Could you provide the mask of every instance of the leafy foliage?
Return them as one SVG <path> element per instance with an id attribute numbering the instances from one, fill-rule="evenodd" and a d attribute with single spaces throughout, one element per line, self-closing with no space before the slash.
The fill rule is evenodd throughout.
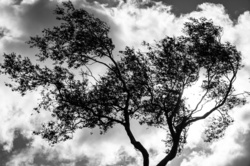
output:
<path id="1" fill-rule="evenodd" d="M 42 87 L 42 100 L 35 109 L 38 112 L 48 110 L 55 119 L 43 125 L 42 130 L 35 132 L 52 143 L 52 144 L 72 138 L 74 132 L 78 129 L 99 127 L 102 134 L 118 123 L 123 126 L 133 146 L 140 151 L 143 157 L 144 166 L 149 166 L 149 153 L 140 142 L 136 140 L 131 130 L 130 122 L 133 118 L 140 123 L 165 129 L 167 136 L 165 141 L 167 154 L 157 166 L 164 166 L 178 154 L 185 144 L 189 126 L 195 122 L 206 118 L 215 112 L 220 112 L 221 117 L 217 117 L 212 120 L 212 125 L 206 131 L 208 141 L 219 138 L 225 129 L 232 121 L 228 113 L 229 110 L 246 102 L 244 96 L 236 95 L 233 85 L 237 74 L 241 67 L 241 55 L 231 43 L 220 43 L 222 28 L 214 25 L 212 21 L 204 18 L 198 19 L 191 18 L 189 22 L 185 23 L 183 31 L 185 35 L 177 37 L 166 37 L 155 44 L 143 43 L 146 48 L 145 52 L 126 47 L 124 51 L 120 51 L 120 58 L 114 58 L 113 52 L 114 46 L 111 39 L 108 35 L 109 31 L 107 24 L 91 15 L 82 9 L 75 9 L 71 2 L 64 2 L 62 7 L 57 7 L 55 11 L 58 20 L 62 21 L 61 25 L 50 29 L 45 29 L 42 36 L 30 37 L 29 46 L 38 48 L 39 52 L 36 56 L 39 63 L 52 62 L 51 67 L 33 64 L 30 59 L 13 53 L 4 55 L 5 59 L 1 66 L 1 73 L 8 74 L 15 83 L 6 85 L 24 95 L 28 91 L 37 90 L 38 87 Z M 194 108 L 189 107 L 187 100 L 189 96 L 184 95 L 185 90 L 196 85 L 201 81 L 201 98 L 197 100 Z M 106 73 L 98 78 L 95 77 L 91 68 L 95 64 L 106 66 Z M 210 108 L 204 111 L 203 107 L 209 104 Z M 90 79 L 95 79 L 94 83 L 90 84 Z"/>

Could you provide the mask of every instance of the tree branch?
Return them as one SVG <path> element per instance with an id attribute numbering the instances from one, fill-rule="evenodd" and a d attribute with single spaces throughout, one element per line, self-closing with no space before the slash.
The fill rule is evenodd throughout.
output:
<path id="1" fill-rule="evenodd" d="M 229 86 L 225 95 L 222 100 L 219 104 L 215 104 L 217 105 L 209 111 L 204 114 L 203 115 L 198 117 L 194 117 L 190 120 L 186 122 L 186 126 L 187 125 L 199 120 L 204 119 L 210 115 L 212 113 L 223 105 L 224 105 L 224 104 L 226 101 L 228 97 L 230 92 L 231 92 L 233 82 L 235 81 L 236 76 L 237 72 L 234 72 L 234 74 L 231 79 L 229 85 Z"/>

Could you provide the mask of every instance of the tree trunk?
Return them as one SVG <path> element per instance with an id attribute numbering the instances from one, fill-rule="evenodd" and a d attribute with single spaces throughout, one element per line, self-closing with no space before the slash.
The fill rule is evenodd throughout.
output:
<path id="1" fill-rule="evenodd" d="M 180 138 L 180 133 L 176 133 L 176 134 L 173 139 L 173 145 L 170 152 L 169 153 L 169 154 L 164 157 L 157 165 L 158 166 L 165 166 L 169 163 L 168 162 L 175 158 L 176 155 L 178 150 Z"/>
<path id="2" fill-rule="evenodd" d="M 147 151 L 142 144 L 138 141 L 137 142 L 133 135 L 129 127 L 130 126 L 124 126 L 128 136 L 130 140 L 132 145 L 138 150 L 141 152 L 143 159 L 143 166 L 149 166 L 149 155 Z"/>

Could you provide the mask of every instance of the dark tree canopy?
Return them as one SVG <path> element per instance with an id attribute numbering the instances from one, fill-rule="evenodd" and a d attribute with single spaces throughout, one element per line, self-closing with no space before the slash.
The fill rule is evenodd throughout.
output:
<path id="1" fill-rule="evenodd" d="M 221 137 L 226 128 L 234 120 L 228 115 L 229 110 L 246 102 L 244 95 L 235 94 L 234 84 L 238 71 L 242 68 L 241 55 L 231 43 L 222 43 L 220 39 L 222 28 L 214 25 L 212 21 L 204 18 L 198 19 L 191 18 L 183 27 L 183 36 L 175 37 L 166 37 L 153 45 L 143 41 L 146 51 L 142 51 L 127 47 L 124 51 L 120 51 L 119 57 L 113 55 L 114 45 L 109 35 L 109 28 L 107 24 L 82 9 L 75 9 L 71 2 L 64 2 L 62 7 L 57 7 L 55 13 L 61 22 L 60 26 L 44 30 L 42 36 L 31 37 L 28 43 L 32 47 L 38 48 L 39 52 L 36 56 L 39 64 L 33 64 L 30 59 L 13 53 L 4 55 L 4 61 L 1 65 L 1 73 L 9 75 L 12 80 L 13 84 L 7 84 L 13 91 L 17 91 L 24 95 L 28 91 L 34 91 L 41 87 L 42 100 L 35 109 L 37 112 L 48 110 L 55 119 L 44 125 L 42 130 L 34 132 L 52 143 L 52 144 L 72 138 L 74 132 L 78 129 L 99 127 L 102 134 L 117 124 L 123 126 L 133 146 L 142 153 L 144 166 L 149 166 L 149 154 L 147 149 L 135 138 L 130 125 L 132 118 L 142 124 L 164 128 L 166 132 L 166 156 L 159 162 L 158 166 L 164 166 L 180 152 L 185 143 L 189 126 L 195 122 L 206 118 L 213 114 L 210 126 L 205 130 L 207 142 Z M 201 91 L 199 100 L 191 102 L 196 103 L 195 107 L 190 107 L 187 102 L 188 96 L 184 94 L 185 90 L 198 84 Z M 96 79 L 90 67 L 95 64 L 106 66 L 106 73 Z M 50 61 L 50 66 L 40 65 Z"/>

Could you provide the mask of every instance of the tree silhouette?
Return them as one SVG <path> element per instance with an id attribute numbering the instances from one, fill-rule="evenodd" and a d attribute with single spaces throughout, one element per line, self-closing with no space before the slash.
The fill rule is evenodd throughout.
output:
<path id="1" fill-rule="evenodd" d="M 107 24 L 82 9 L 76 9 L 71 2 L 63 2 L 63 6 L 55 8 L 55 13 L 62 24 L 51 29 L 45 29 L 42 36 L 31 37 L 28 43 L 32 47 L 38 48 L 39 52 L 36 56 L 40 64 L 33 64 L 30 59 L 13 53 L 4 55 L 4 61 L 1 65 L 1 73 L 9 75 L 12 80 L 13 84 L 5 84 L 23 95 L 28 91 L 34 91 L 41 87 L 42 100 L 34 110 L 39 111 L 49 110 L 54 120 L 42 125 L 42 130 L 34 132 L 53 144 L 72 138 L 74 132 L 78 129 L 99 127 L 102 134 L 117 124 L 123 126 L 134 148 L 141 152 L 144 166 L 149 166 L 149 152 L 135 137 L 132 131 L 131 120 L 136 120 L 141 124 L 163 128 L 166 132 L 166 155 L 156 166 L 164 166 L 175 157 L 181 150 L 186 141 L 187 132 L 190 125 L 212 115 L 211 125 L 205 130 L 207 142 L 222 136 L 225 129 L 233 120 L 228 114 L 229 110 L 246 102 L 244 95 L 235 94 L 234 84 L 237 74 L 241 67 L 241 55 L 231 43 L 222 43 L 220 40 L 222 28 L 214 25 L 212 21 L 204 18 L 198 19 L 192 18 L 184 24 L 183 36 L 175 37 L 166 37 L 153 45 L 143 41 L 146 51 L 136 51 L 132 48 L 126 47 L 124 51 L 120 51 L 119 57 L 112 54 L 115 46 L 108 35 L 109 29 Z M 184 91 L 194 86 L 198 87 L 199 99 L 191 101 L 196 105 L 188 106 L 188 96 Z M 103 65 L 106 69 L 106 73 L 97 78 L 91 68 L 94 64 Z M 41 65 L 47 63 L 51 65 Z"/>

